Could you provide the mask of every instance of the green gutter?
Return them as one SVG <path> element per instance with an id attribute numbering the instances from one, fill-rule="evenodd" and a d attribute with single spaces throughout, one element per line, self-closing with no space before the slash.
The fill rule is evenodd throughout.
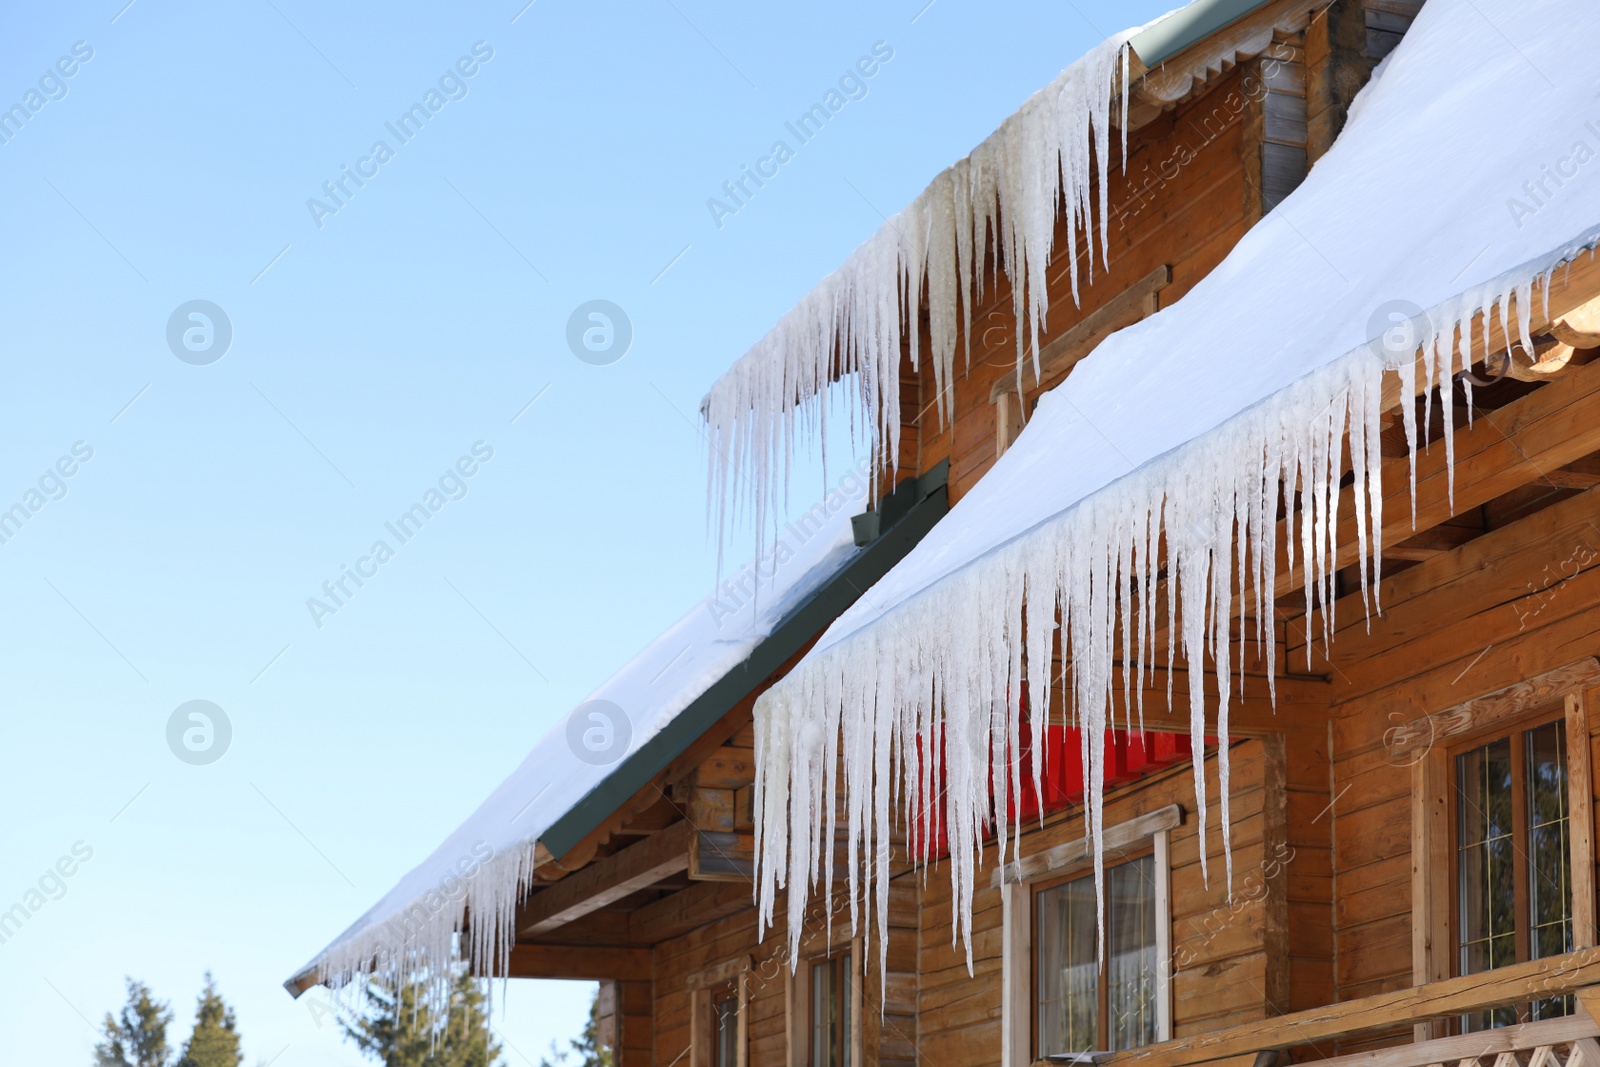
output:
<path id="1" fill-rule="evenodd" d="M 538 840 L 556 857 L 574 847 L 808 643 L 817 636 L 908 553 L 948 510 L 948 461 L 919 478 L 907 478 L 878 504 L 885 528 L 834 577 L 788 614 L 741 664 L 722 677 L 657 734 L 621 762 L 604 780 L 545 831 Z"/>
<path id="2" fill-rule="evenodd" d="M 1231 23 L 1265 5 L 1269 0 L 1196 0 L 1134 36 L 1130 43 L 1141 61 L 1148 67 L 1154 67 Z"/>

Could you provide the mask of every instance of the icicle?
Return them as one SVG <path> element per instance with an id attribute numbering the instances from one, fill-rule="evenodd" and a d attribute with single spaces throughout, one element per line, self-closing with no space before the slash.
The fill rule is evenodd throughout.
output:
<path id="1" fill-rule="evenodd" d="M 1086 776 L 1085 835 L 1097 842 L 1103 830 L 1104 733 L 1114 722 L 1118 668 L 1124 704 L 1154 676 L 1159 634 L 1166 634 L 1169 707 L 1175 656 L 1190 666 L 1189 712 L 1202 870 L 1207 862 L 1206 657 L 1219 686 L 1213 725 L 1226 882 L 1232 884 L 1229 729 L 1235 639 L 1243 646 L 1248 630 L 1233 618 L 1253 605 L 1257 641 L 1267 664 L 1277 661 L 1271 610 L 1279 572 L 1279 506 L 1288 502 L 1284 541 L 1288 566 L 1306 591 L 1308 656 L 1314 636 L 1311 614 L 1320 609 L 1324 644 L 1333 641 L 1344 445 L 1347 438 L 1364 607 L 1379 612 L 1384 521 L 1380 416 L 1385 374 L 1398 374 L 1411 459 L 1408 474 L 1415 516 L 1418 366 L 1441 387 L 1441 415 L 1453 431 L 1449 392 L 1458 357 L 1469 360 L 1473 317 L 1524 315 L 1535 299 L 1531 281 L 1504 278 L 1434 310 L 1420 361 L 1409 356 L 1389 364 L 1366 346 L 1335 360 L 1199 438 L 1130 474 L 892 608 L 880 619 L 814 651 L 756 703 L 757 880 L 764 930 L 778 889 L 789 888 L 790 940 L 795 945 L 819 851 L 833 851 L 817 809 L 828 772 L 809 755 L 827 748 L 823 734 L 844 728 L 847 746 L 871 745 L 871 753 L 846 753 L 844 789 L 872 796 L 873 812 L 851 817 L 849 856 L 861 855 L 862 899 L 876 886 L 880 948 L 884 942 L 890 797 L 898 795 L 912 857 L 925 862 L 935 853 L 937 826 L 948 846 L 953 908 L 951 940 L 965 944 L 970 968 L 973 894 L 984 841 L 995 832 L 1001 863 L 1021 836 L 1006 809 L 1030 780 L 1039 789 L 1057 650 L 1063 660 L 1062 700 L 1079 735 Z M 1021 697 L 1026 691 L 1033 751 L 1025 766 L 1019 755 Z M 1097 892 L 1104 892 L 1100 848 L 1093 847 Z M 1157 548 L 1165 543 L 1166 582 L 1158 581 Z"/>
<path id="2" fill-rule="evenodd" d="M 985 254 L 991 251 L 1012 282 L 1019 372 L 1031 351 L 1037 376 L 1038 340 L 1047 310 L 1046 271 L 1052 260 L 1057 214 L 1063 209 L 1068 238 L 1064 248 L 1077 300 L 1079 235 L 1083 235 L 1092 279 L 1095 249 L 1091 186 L 1097 181 L 1101 266 L 1109 263 L 1108 186 L 1112 97 L 1122 97 L 1123 156 L 1126 163 L 1126 98 L 1130 29 L 1098 45 L 1027 102 L 968 157 L 953 165 L 797 304 L 714 384 L 700 407 L 708 425 L 708 521 L 717 531 L 721 563 L 723 535 L 731 521 L 748 516 L 760 537 L 782 509 L 794 455 L 812 439 L 826 440 L 828 406 L 820 397 L 833 381 L 854 378 L 848 394 L 851 425 L 869 438 L 874 486 L 896 471 L 900 419 L 898 386 L 903 337 L 909 344 L 911 368 L 919 370 L 924 353 L 919 313 L 925 291 L 930 323 L 927 349 L 936 389 L 934 408 L 942 422 L 953 419 L 958 307 L 960 331 L 970 361 L 973 312 L 983 297 Z"/>

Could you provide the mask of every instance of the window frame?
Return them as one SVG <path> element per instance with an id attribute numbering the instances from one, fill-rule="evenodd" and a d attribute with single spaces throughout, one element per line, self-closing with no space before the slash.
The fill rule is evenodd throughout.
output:
<path id="1" fill-rule="evenodd" d="M 812 1048 L 812 968 L 814 964 L 835 959 L 848 952 L 852 963 L 842 995 L 848 999 L 849 1025 L 845 1038 L 852 1067 L 863 1067 L 863 1033 L 864 983 L 860 970 L 865 940 L 857 938 L 840 938 L 832 943 L 807 946 L 786 985 L 786 1035 L 788 1067 L 810 1067 Z"/>
<path id="2" fill-rule="evenodd" d="M 1515 963 L 1533 959 L 1531 939 L 1531 863 L 1526 788 L 1526 734 L 1551 725 L 1567 726 L 1565 708 L 1558 703 L 1534 710 L 1529 716 L 1456 742 L 1446 748 L 1449 778 L 1447 821 L 1450 833 L 1449 866 L 1449 947 L 1451 976 L 1461 976 L 1461 946 L 1460 785 L 1456 778 L 1458 757 L 1504 739 L 1509 742 L 1512 782 L 1512 848 L 1517 857 L 1513 870 Z M 1575 802 L 1570 785 L 1572 746 L 1566 730 L 1562 730 L 1568 773 L 1568 868 L 1574 859 L 1572 811 Z M 1576 884 L 1568 885 L 1576 898 Z"/>
<path id="3" fill-rule="evenodd" d="M 1574 951 L 1597 947 L 1594 836 L 1595 799 L 1593 792 L 1590 710 L 1585 690 L 1600 685 L 1600 660 L 1589 657 L 1440 711 L 1403 721 L 1404 715 L 1391 711 L 1381 757 L 1411 770 L 1413 983 L 1420 985 L 1452 978 L 1458 970 L 1455 844 L 1454 759 L 1458 753 L 1557 720 L 1565 722 Z M 1449 1022 L 1436 1020 L 1415 1024 L 1416 1041 L 1447 1036 Z M 1404 701 L 1391 699 L 1374 705 L 1405 705 Z"/>
<path id="4" fill-rule="evenodd" d="M 1029 1032 L 1032 1063 L 1042 1059 L 1038 1047 L 1039 1019 L 1039 946 L 1033 943 L 1031 933 L 1038 920 L 1039 897 L 1042 893 L 1073 882 L 1093 878 L 1092 868 L 1055 873 L 1027 883 L 1030 932 Z M 1162 894 L 1160 884 L 1162 878 L 1161 861 L 1155 857 L 1156 843 L 1153 836 L 1118 853 L 1115 862 L 1107 862 L 1104 869 L 1108 877 L 1113 869 L 1148 858 L 1155 860 L 1152 867 L 1157 884 L 1156 901 L 1157 953 L 1160 957 L 1159 930 L 1162 924 Z M 1097 967 L 1097 1033 L 1108 1037 L 1110 1032 L 1110 1014 L 1109 967 Z M 1098 919 L 1109 927 L 1110 898 L 1097 901 L 1100 912 Z M 1158 1035 L 1160 1027 L 1158 1010 Z"/>
<path id="5" fill-rule="evenodd" d="M 806 1059 L 807 1064 L 815 1067 L 818 1057 L 817 1038 L 819 1026 L 816 995 L 817 976 L 819 971 L 826 972 L 830 999 L 837 998 L 843 1024 L 829 1058 L 836 1055 L 845 1062 L 838 1067 L 859 1067 L 854 1047 L 854 1034 L 856 1014 L 851 1003 L 854 991 L 853 970 L 856 956 L 849 946 L 823 956 L 813 957 L 807 961 L 804 978 L 808 982 L 812 995 L 808 1005 Z"/>
<path id="6" fill-rule="evenodd" d="M 1033 937 L 1037 892 L 1093 873 L 1093 859 L 1079 838 L 1028 859 L 1027 868 L 1008 878 L 1014 865 L 999 873 L 1002 904 L 1002 1067 L 1026 1067 L 1033 1063 L 1037 1032 L 1037 958 Z M 1154 858 L 1156 925 L 1156 1044 L 1172 1037 L 1172 990 L 1171 829 L 1183 823 L 1183 808 L 1175 804 L 1104 829 L 1102 836 L 1107 845 L 1102 852 L 1106 869 L 1149 856 Z M 1100 1010 L 1103 1017 L 1107 1001 L 1104 991 L 1106 975 L 1101 973 Z"/>
<path id="7" fill-rule="evenodd" d="M 748 1067 L 748 1028 L 750 957 L 741 956 L 690 976 L 687 982 L 690 998 L 690 1036 L 689 1067 Z M 737 1029 L 735 1063 L 731 1065 L 716 1064 L 717 1023 L 715 1016 L 715 1004 L 732 996 L 737 999 Z"/>

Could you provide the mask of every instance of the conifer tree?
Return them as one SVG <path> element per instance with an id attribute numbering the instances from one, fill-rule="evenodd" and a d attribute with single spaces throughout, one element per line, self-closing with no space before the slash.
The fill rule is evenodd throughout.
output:
<path id="1" fill-rule="evenodd" d="M 548 1059 L 542 1060 L 541 1067 L 567 1067 L 570 1056 L 577 1056 L 570 1067 L 613 1067 L 613 1051 L 601 1044 L 599 1038 L 599 998 L 598 989 L 591 1003 L 588 1021 L 578 1038 L 569 1041 L 569 1050 L 560 1052 L 552 1042 L 552 1053 L 555 1057 L 554 1063 Z"/>
<path id="2" fill-rule="evenodd" d="M 148 987 L 130 977 L 126 979 L 128 1001 L 117 1016 L 107 1012 L 102 1025 L 102 1040 L 95 1048 L 96 1067 L 166 1067 L 171 1054 L 167 1039 L 167 1028 L 172 1020 L 172 1014 L 167 1004 L 156 1001 Z"/>
<path id="3" fill-rule="evenodd" d="M 198 999 L 194 1027 L 176 1067 L 239 1067 L 243 1060 L 234 1010 L 221 998 L 211 973 L 205 974 L 205 987 Z"/>
<path id="4" fill-rule="evenodd" d="M 501 1046 L 490 1035 L 484 995 L 470 976 L 460 972 L 452 984 L 447 1011 L 436 1015 L 426 998 L 418 996 L 418 986 L 409 983 L 396 992 L 373 983 L 368 986 L 371 1007 L 365 1013 L 340 1022 L 347 1036 L 362 1052 L 387 1067 L 497 1067 L 500 1063 Z"/>

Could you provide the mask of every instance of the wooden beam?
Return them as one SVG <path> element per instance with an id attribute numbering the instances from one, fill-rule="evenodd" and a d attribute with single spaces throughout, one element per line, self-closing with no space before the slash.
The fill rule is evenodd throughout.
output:
<path id="1" fill-rule="evenodd" d="M 656 944 L 753 907 L 753 886 L 749 883 L 701 882 L 630 912 L 628 927 L 629 939 L 642 944 Z"/>
<path id="2" fill-rule="evenodd" d="M 1600 347 L 1600 298 L 1571 309 L 1567 314 L 1554 316 L 1549 328 L 1551 333 L 1561 342 L 1579 348 L 1589 348 Z"/>
<path id="3" fill-rule="evenodd" d="M 519 937 L 537 936 L 611 904 L 688 867 L 688 850 L 692 829 L 687 822 L 679 822 L 606 858 L 594 862 L 552 886 L 528 897 L 518 917 L 517 928 Z"/>
<path id="4" fill-rule="evenodd" d="M 1579 338 L 1587 335 L 1570 331 L 1566 324 L 1588 325 L 1594 300 L 1600 299 L 1600 259 L 1588 254 L 1580 254 L 1577 258 L 1552 270 L 1547 286 L 1535 285 L 1530 301 L 1530 334 L 1535 335 L 1554 330 Z M 1472 331 L 1472 363 L 1481 364 L 1520 345 L 1520 336 L 1508 335 L 1503 326 L 1501 313 L 1496 309 L 1476 318 Z M 1382 406 L 1387 410 L 1407 400 L 1403 384 L 1397 375 L 1385 375 L 1382 391 Z M 1423 349 L 1418 348 L 1415 366 L 1415 382 L 1418 394 L 1430 388 Z M 1520 311 L 1514 295 L 1504 317 L 1504 322 L 1517 323 Z M 1486 321 L 1489 328 L 1487 339 L 1482 328 Z M 1458 340 L 1452 337 L 1450 344 L 1458 345 Z"/>
<path id="5" fill-rule="evenodd" d="M 1600 474 L 1563 469 L 1547 472 L 1544 476 L 1544 480 L 1555 487 L 1582 490 L 1586 490 L 1600 484 Z"/>
<path id="6" fill-rule="evenodd" d="M 1008 883 L 1025 883 L 1082 862 L 1090 857 L 1088 841 L 1078 838 L 997 868 L 992 872 L 990 883 L 993 888 Z M 1181 824 L 1184 812 L 1181 806 L 1174 804 L 1106 828 L 1101 837 L 1101 852 L 1106 853 L 1119 852 L 1164 830 L 1169 830 Z"/>
<path id="7" fill-rule="evenodd" d="M 1360 1033 L 1562 995 L 1600 982 L 1600 950 L 1588 949 L 1359 999 L 1282 1015 L 1114 1054 L 1104 1062 L 1105 1067 L 1180 1067 L 1272 1049 L 1286 1049 Z"/>
<path id="8" fill-rule="evenodd" d="M 1538 1047 L 1590 1039 L 1600 1030 L 1592 1020 L 1575 1015 L 1566 1017 L 1431 1040 L 1425 1043 L 1404 1044 L 1388 1048 L 1312 1061 L 1319 1067 L 1423 1067 L 1430 1064 L 1444 1064 L 1498 1062 L 1492 1058 L 1508 1052 L 1529 1050 Z"/>
<path id="9" fill-rule="evenodd" d="M 604 947 L 590 945 L 516 944 L 512 947 L 508 970 L 504 977 L 602 981 L 616 979 L 635 979 L 652 975 L 652 951 L 647 948 Z"/>
<path id="10" fill-rule="evenodd" d="M 1282 677 L 1276 678 L 1276 703 L 1269 699 L 1267 678 L 1258 676 L 1247 677 L 1241 697 L 1239 679 L 1234 675 L 1230 705 L 1229 735 L 1234 739 L 1306 733 L 1316 735 L 1325 732 L 1332 708 L 1333 686 L 1322 678 Z M 1132 714 L 1132 728 L 1155 732 L 1190 734 L 1188 671 L 1173 671 L 1170 706 L 1165 669 L 1157 669 L 1153 683 L 1146 679 L 1135 685 L 1134 693 L 1143 700 L 1142 717 L 1136 708 Z M 1072 725 L 1067 718 L 1062 685 L 1056 684 L 1051 691 L 1051 721 L 1057 725 Z M 1212 714 L 1205 729 L 1215 728 L 1214 713 L 1218 699 L 1215 674 L 1205 672 L 1206 706 Z M 1123 727 L 1125 719 L 1121 704 L 1122 670 L 1119 666 L 1114 672 L 1112 687 L 1118 698 L 1116 726 Z M 1059 661 L 1052 668 L 1059 678 Z"/>
<path id="11" fill-rule="evenodd" d="M 1589 986 L 1575 991 L 1575 998 L 1583 1010 L 1593 1020 L 1600 1021 L 1600 986 Z"/>
<path id="12" fill-rule="evenodd" d="M 1383 542 L 1387 545 L 1397 544 L 1518 487 L 1545 478 L 1549 473 L 1600 449 L 1600 361 L 1583 367 L 1477 420 L 1473 426 L 1455 431 L 1454 499 L 1450 496 L 1445 450 L 1438 442 L 1417 457 L 1417 505 L 1414 523 L 1410 501 L 1409 458 L 1391 460 L 1383 466 L 1384 504 Z M 1354 564 L 1360 556 L 1356 536 L 1354 486 L 1342 490 L 1336 568 Z M 1278 570 L 1274 596 L 1281 596 L 1302 586 L 1301 567 L 1288 568 L 1288 519 L 1278 524 Z"/>

